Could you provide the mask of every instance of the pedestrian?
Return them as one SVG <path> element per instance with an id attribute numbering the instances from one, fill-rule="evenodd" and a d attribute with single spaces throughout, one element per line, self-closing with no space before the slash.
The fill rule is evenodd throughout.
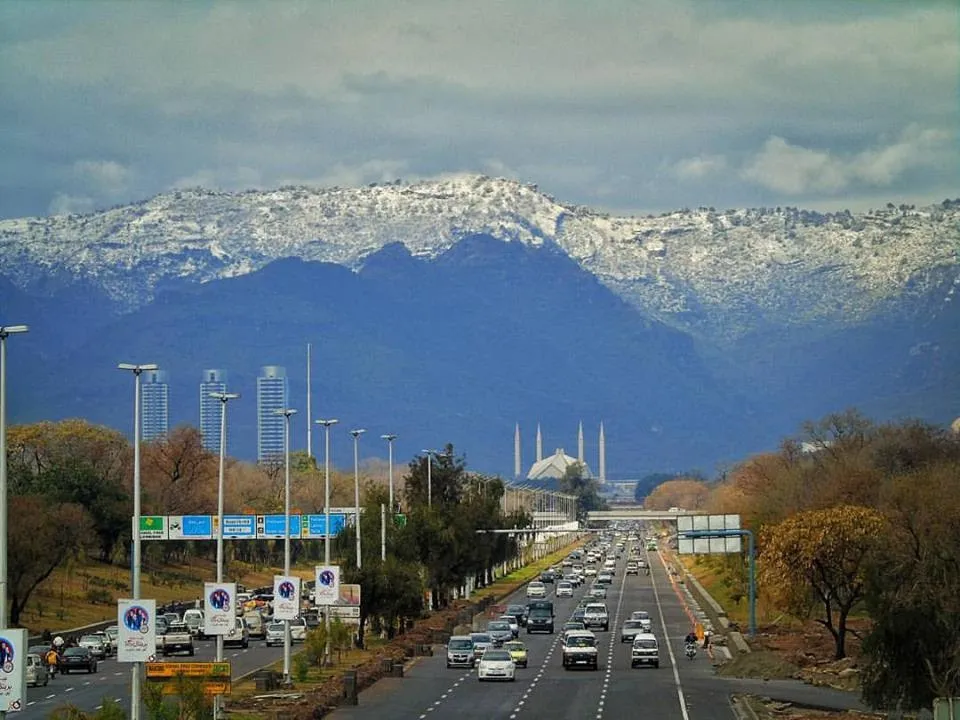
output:
<path id="1" fill-rule="evenodd" d="M 705 630 L 704 633 L 703 648 L 706 649 L 710 647 L 711 634 L 712 634 L 710 630 Z"/>

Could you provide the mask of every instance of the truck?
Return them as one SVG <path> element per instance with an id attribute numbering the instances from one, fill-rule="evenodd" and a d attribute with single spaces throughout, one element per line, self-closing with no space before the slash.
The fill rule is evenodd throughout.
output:
<path id="1" fill-rule="evenodd" d="M 195 653 L 193 638 L 189 628 L 185 623 L 175 623 L 169 625 L 166 632 L 159 639 L 158 648 L 161 654 L 165 656 L 176 653 L 186 653 L 193 657 Z"/>
<path id="2" fill-rule="evenodd" d="M 588 629 L 592 627 L 600 627 L 605 631 L 609 631 L 609 616 L 607 608 L 604 603 L 588 603 L 585 608 L 583 620 L 584 626 Z"/>

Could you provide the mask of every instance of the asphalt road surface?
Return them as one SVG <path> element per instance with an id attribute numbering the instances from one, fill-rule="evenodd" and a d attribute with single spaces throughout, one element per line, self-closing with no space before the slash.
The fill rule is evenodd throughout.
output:
<path id="1" fill-rule="evenodd" d="M 733 692 L 757 692 L 770 695 L 770 683 L 722 679 L 714 674 L 711 660 L 703 650 L 692 661 L 685 657 L 683 639 L 693 626 L 690 613 L 669 578 L 656 552 L 647 557 L 654 570 L 650 575 L 624 576 L 626 559 L 620 561 L 606 600 L 611 619 L 610 632 L 596 631 L 600 653 L 600 670 L 565 670 L 561 663 L 559 631 L 592 581 L 588 580 L 571 598 L 554 599 L 558 634 L 520 634 L 528 648 L 529 668 L 517 668 L 517 681 L 498 684 L 478 682 L 475 671 L 446 668 L 443 647 L 433 657 L 423 658 L 401 678 L 384 679 L 360 695 L 358 706 L 338 708 L 330 717 L 334 720 L 439 720 L 443 718 L 497 720 L 578 718 L 597 720 L 643 717 L 664 720 L 729 720 L 734 717 L 728 696 Z M 634 610 L 647 610 L 653 619 L 653 630 L 660 642 L 660 667 L 630 668 L 630 643 L 619 643 L 619 629 Z M 859 706 L 851 695 L 784 681 L 777 689 L 786 698 L 840 708 Z M 509 602 L 526 602 L 522 590 Z"/>
<path id="2" fill-rule="evenodd" d="M 49 717 L 55 708 L 68 704 L 73 705 L 84 711 L 91 711 L 99 708 L 105 702 L 118 701 L 129 714 L 131 667 L 129 663 L 118 663 L 113 657 L 99 663 L 98 671 L 94 674 L 72 673 L 65 676 L 57 674 L 46 687 L 28 688 L 26 708 L 15 717 L 25 720 L 41 720 Z M 248 649 L 228 647 L 224 649 L 224 658 L 232 663 L 232 675 L 236 678 L 282 658 L 283 646 L 267 648 L 262 640 L 251 640 Z M 215 656 L 215 640 L 196 641 L 196 656 L 174 655 L 159 659 L 172 662 L 213 661 Z M 294 652 L 300 648 L 300 644 L 294 644 Z"/>

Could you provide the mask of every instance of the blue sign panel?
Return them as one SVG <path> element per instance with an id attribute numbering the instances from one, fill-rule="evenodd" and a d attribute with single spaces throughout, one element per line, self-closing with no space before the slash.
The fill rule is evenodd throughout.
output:
<path id="1" fill-rule="evenodd" d="M 225 539 L 252 539 L 256 537 L 256 516 L 252 515 L 224 515 L 223 522 L 222 534 Z"/>
<path id="2" fill-rule="evenodd" d="M 257 537 L 262 538 L 284 539 L 285 535 L 286 515 L 270 515 L 258 517 L 258 526 L 262 518 L 262 526 L 258 527 Z M 295 539 L 301 536 L 301 515 L 290 515 L 290 536 Z"/>
<path id="3" fill-rule="evenodd" d="M 211 516 L 207 515 L 199 516 L 171 516 L 167 518 L 167 525 L 170 539 L 198 540 L 203 539 L 211 539 L 213 535 L 213 521 Z"/>
<path id="4" fill-rule="evenodd" d="M 306 515 L 306 537 L 313 538 L 324 538 L 326 535 L 326 518 L 325 514 Z M 330 518 L 330 532 L 331 536 L 337 535 L 343 528 L 345 524 L 345 515 L 331 513 Z"/>

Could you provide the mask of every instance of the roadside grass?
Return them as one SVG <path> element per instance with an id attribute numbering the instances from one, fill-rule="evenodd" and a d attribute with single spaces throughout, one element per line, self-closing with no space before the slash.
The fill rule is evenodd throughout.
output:
<path id="1" fill-rule="evenodd" d="M 91 561 L 72 561 L 56 570 L 35 590 L 21 618 L 21 625 L 33 633 L 40 633 L 44 630 L 63 631 L 116 618 L 116 600 L 130 597 L 131 589 L 130 567 Z M 215 578 L 215 562 L 205 559 L 193 559 L 187 563 L 173 565 L 145 564 L 141 576 L 141 597 L 154 599 L 160 604 L 199 598 L 203 595 L 203 583 Z M 228 565 L 227 577 L 250 587 L 272 585 L 274 570 L 232 561 Z M 305 579 L 312 579 L 314 571 L 312 566 L 308 568 L 294 568 L 293 572 Z"/>
<path id="2" fill-rule="evenodd" d="M 749 604 L 746 596 L 737 597 L 735 585 L 722 567 L 711 561 L 709 557 L 682 555 L 674 555 L 675 560 L 683 565 L 700 583 L 704 588 L 725 610 L 729 619 L 743 627 L 747 627 L 749 612 Z M 757 625 L 777 624 L 782 626 L 793 623 L 800 625 L 801 623 L 785 616 L 769 606 L 761 593 L 757 599 Z"/>

